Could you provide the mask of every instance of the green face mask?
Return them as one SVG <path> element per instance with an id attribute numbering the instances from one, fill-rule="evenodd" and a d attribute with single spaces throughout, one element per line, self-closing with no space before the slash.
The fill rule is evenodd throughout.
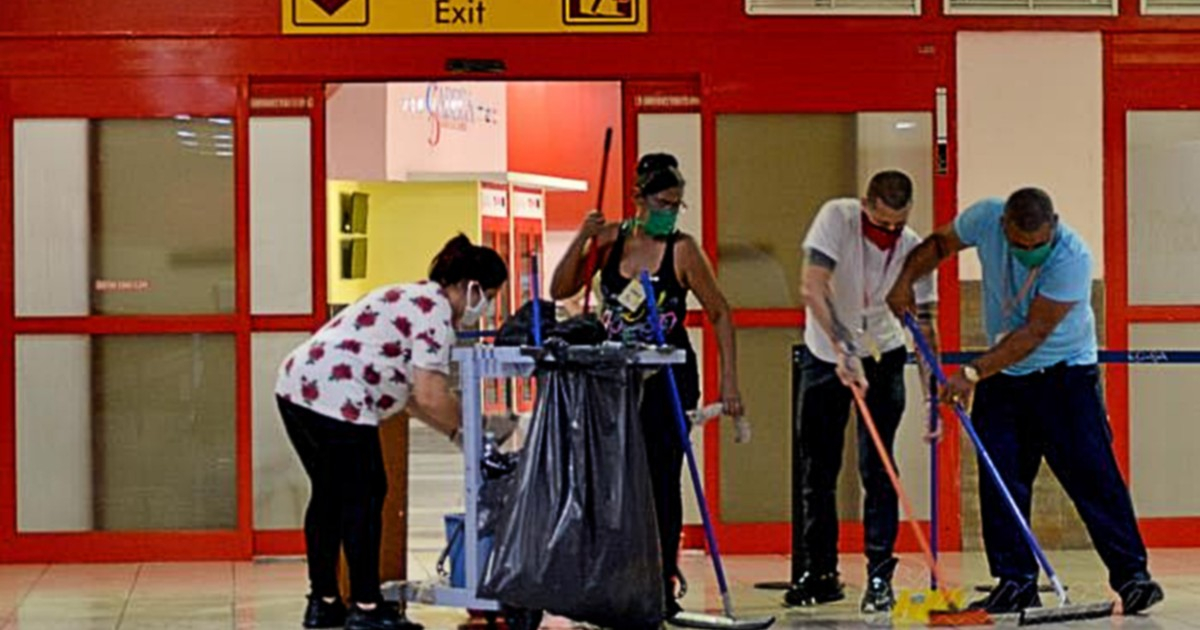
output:
<path id="1" fill-rule="evenodd" d="M 1053 240 L 1031 250 L 1025 250 L 1014 248 L 1010 248 L 1015 259 L 1021 264 L 1027 268 L 1033 268 L 1042 265 L 1049 257 L 1053 248 Z"/>
<path id="2" fill-rule="evenodd" d="M 654 237 L 663 237 L 672 234 L 675 230 L 678 213 L 676 210 L 654 209 L 652 208 L 648 210 L 648 216 L 642 223 L 642 228 L 647 235 Z"/>

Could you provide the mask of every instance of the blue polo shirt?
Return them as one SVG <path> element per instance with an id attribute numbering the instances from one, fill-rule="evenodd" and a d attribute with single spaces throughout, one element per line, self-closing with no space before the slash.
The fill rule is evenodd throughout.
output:
<path id="1" fill-rule="evenodd" d="M 1036 295 L 1058 302 L 1075 304 L 1047 339 L 1029 356 L 1004 370 L 1005 374 L 1020 376 L 1061 363 L 1069 365 L 1088 365 L 1097 363 L 1096 323 L 1091 303 L 1091 252 L 1078 234 L 1060 221 L 1052 252 L 1023 298 L 1018 300 L 1031 272 L 1013 257 L 1001 221 L 1005 203 L 1003 199 L 991 198 L 975 203 L 957 217 L 954 227 L 959 239 L 968 247 L 975 247 L 982 267 L 985 328 L 991 344 L 995 345 L 1001 337 L 1027 322 L 1029 307 Z"/>

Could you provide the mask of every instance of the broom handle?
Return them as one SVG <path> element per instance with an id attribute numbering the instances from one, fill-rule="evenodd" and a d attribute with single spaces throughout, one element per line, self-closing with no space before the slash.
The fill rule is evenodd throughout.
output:
<path id="1" fill-rule="evenodd" d="M 930 442 L 930 515 L 931 519 L 930 532 L 930 542 L 934 561 L 938 561 L 939 553 L 938 480 L 939 476 L 938 461 L 938 446 L 939 440 L 935 439 Z M 929 391 L 929 425 L 928 429 L 931 434 L 937 431 L 939 423 L 937 385 L 936 377 L 930 374 Z M 939 582 L 938 576 L 931 571 L 931 589 L 937 589 Z"/>
<path id="2" fill-rule="evenodd" d="M 1062 606 L 1068 603 L 1066 591 L 1016 502 L 978 435 L 969 416 L 960 404 L 955 403 L 954 408 L 956 415 L 975 447 L 978 455 L 993 482 L 997 486 L 1019 527 L 1020 532 L 1032 549 L 1038 561 L 1050 580 Z M 905 313 L 904 324 L 910 330 L 917 348 L 935 375 L 940 385 L 945 385 L 947 380 L 928 342 L 921 333 L 911 314 Z"/>
<path id="3" fill-rule="evenodd" d="M 916 515 L 911 503 L 903 487 L 864 398 L 861 387 L 856 384 L 850 388 L 852 392 L 862 420 L 868 431 L 889 478 L 897 494 L 906 517 L 912 529 L 933 577 L 934 583 L 946 584 L 942 578 L 931 547 L 925 535 L 917 521 Z M 943 595 L 948 603 L 953 601 L 951 594 L 943 588 Z"/>
<path id="4" fill-rule="evenodd" d="M 677 429 L 684 449 L 704 528 L 708 548 L 712 556 L 714 568 L 722 598 L 725 615 L 730 618 L 734 617 L 732 602 L 707 503 L 689 435 L 683 405 L 673 370 L 673 365 L 666 365 L 667 379 L 675 413 Z M 661 346 L 666 346 L 665 336 L 658 310 L 654 288 L 648 271 L 641 271 L 640 278 L 646 294 L 647 316 L 657 344 Z M 665 550 L 661 553 L 676 553 L 677 550 Z"/>
<path id="5" fill-rule="evenodd" d="M 603 204 L 613 133 L 613 128 L 609 126 L 606 130 L 603 151 L 603 156 L 597 194 L 595 209 L 603 214 Z M 589 312 L 590 308 L 592 276 L 595 272 L 598 261 L 597 237 L 593 237 L 588 244 L 589 251 L 585 271 L 585 295 L 583 309 L 584 315 Z"/>

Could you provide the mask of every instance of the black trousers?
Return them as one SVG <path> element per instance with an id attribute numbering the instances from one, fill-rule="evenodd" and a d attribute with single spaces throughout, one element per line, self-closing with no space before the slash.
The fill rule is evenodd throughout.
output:
<path id="1" fill-rule="evenodd" d="M 1100 388 L 1098 366 L 1056 366 L 1026 376 L 996 375 L 979 383 L 972 414 L 979 436 L 1026 519 L 1030 518 L 1033 483 L 1044 458 L 1077 509 L 1098 552 L 1109 571 L 1110 584 L 1116 589 L 1130 579 L 1147 575 L 1147 553 L 1138 528 L 1129 492 L 1120 474 L 1111 446 L 1112 436 Z M 1038 576 L 1038 563 L 995 485 L 980 462 L 980 494 L 984 541 L 993 577 L 1031 582 Z"/>
<path id="2" fill-rule="evenodd" d="M 668 376 L 665 369 L 651 376 L 644 384 L 639 412 L 642 425 L 654 496 L 662 557 L 666 601 L 674 601 L 671 579 L 678 573 L 678 557 L 683 517 L 681 479 L 684 453 L 667 380 Z M 696 408 L 699 400 L 699 374 L 695 356 L 688 352 L 688 363 L 673 367 L 685 412 Z"/>
<path id="3" fill-rule="evenodd" d="M 853 400 L 851 391 L 838 378 L 835 365 L 819 360 L 805 348 L 803 355 L 797 432 L 799 436 L 803 510 L 802 534 L 804 570 L 817 574 L 837 572 L 838 517 L 836 503 L 836 488 L 841 466 L 845 433 Z M 860 418 L 857 435 L 858 464 L 864 491 L 864 538 L 869 573 L 889 580 L 898 528 L 898 499 L 867 430 Z M 888 451 L 892 456 L 895 436 L 905 408 L 904 366 L 907 352 L 902 348 L 883 354 L 878 362 L 870 358 L 862 360 L 869 385 L 865 401 Z"/>
<path id="4" fill-rule="evenodd" d="M 378 427 L 355 425 L 330 418 L 299 405 L 277 398 L 277 403 L 288 435 L 311 482 L 311 495 L 305 516 L 305 534 L 309 576 L 312 594 L 321 597 L 338 597 L 337 567 L 340 549 L 344 546 L 350 575 L 351 601 L 363 603 L 382 601 L 379 578 L 383 503 L 388 490 Z"/>

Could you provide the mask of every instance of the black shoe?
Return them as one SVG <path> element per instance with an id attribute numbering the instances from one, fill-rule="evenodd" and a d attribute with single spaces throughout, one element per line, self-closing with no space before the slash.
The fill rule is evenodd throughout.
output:
<path id="1" fill-rule="evenodd" d="M 890 581 L 880 577 L 871 577 L 869 581 L 861 603 L 860 611 L 867 614 L 889 612 L 893 609 L 895 602 L 895 596 Z"/>
<path id="2" fill-rule="evenodd" d="M 345 630 L 424 630 L 421 625 L 408 621 L 394 606 L 380 603 L 372 610 L 366 610 L 352 605 L 346 617 Z"/>
<path id="3" fill-rule="evenodd" d="M 517 469 L 518 463 L 518 454 L 514 452 L 512 453 L 506 453 L 495 450 L 484 455 L 481 461 L 482 474 L 485 479 L 490 480 L 498 479 L 506 476 L 512 473 Z"/>
<path id="4" fill-rule="evenodd" d="M 1151 607 L 1164 599 L 1164 592 L 1158 583 L 1146 577 L 1142 579 L 1136 579 L 1125 583 L 1118 591 L 1122 604 L 1122 615 L 1131 615 L 1139 613 Z"/>
<path id="5" fill-rule="evenodd" d="M 666 600 L 664 615 L 664 619 L 670 620 L 683 611 L 681 605 L 674 599 Z"/>
<path id="6" fill-rule="evenodd" d="M 341 628 L 345 623 L 347 611 L 345 606 L 339 597 L 332 602 L 327 602 L 319 596 L 308 595 L 308 603 L 303 620 L 303 628 Z"/>
<path id="7" fill-rule="evenodd" d="M 786 593 L 784 598 L 787 605 L 804 607 L 839 601 L 845 599 L 844 586 L 840 581 L 837 572 L 818 575 L 806 572 Z"/>
<path id="8" fill-rule="evenodd" d="M 992 589 L 988 596 L 969 604 L 968 610 L 983 610 L 989 613 L 998 614 L 1018 613 L 1028 608 L 1041 607 L 1041 602 L 1036 583 L 1032 582 L 1019 582 L 1014 580 L 1002 579 L 997 586 Z"/>

